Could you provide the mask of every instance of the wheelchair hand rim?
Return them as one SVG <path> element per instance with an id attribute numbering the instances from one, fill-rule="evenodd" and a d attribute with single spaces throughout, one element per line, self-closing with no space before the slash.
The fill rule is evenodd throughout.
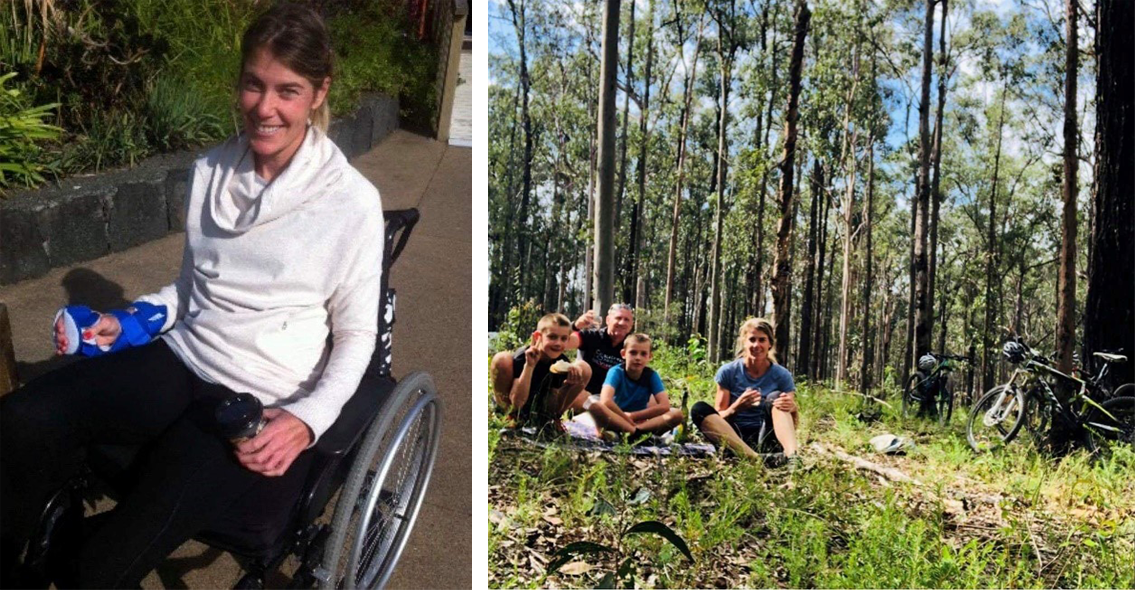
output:
<path id="1" fill-rule="evenodd" d="M 412 499 L 413 506 L 409 506 L 408 516 L 402 522 L 390 552 L 371 563 L 365 578 L 376 574 L 375 567 L 379 566 L 379 578 L 367 586 L 382 588 L 393 572 L 393 568 L 384 566 L 397 562 L 415 522 L 435 463 L 440 425 L 438 401 L 435 394 L 429 392 L 416 402 L 401 421 L 389 447 L 391 451 L 397 450 L 424 409 L 431 405 L 433 410 L 428 413 L 430 440 L 428 456 L 422 458 L 424 469 L 420 468 L 415 479 L 415 488 L 421 488 Z M 376 505 L 386 479 L 397 453 L 389 451 L 377 470 L 367 495 L 367 502 L 361 515 L 359 527 L 361 531 L 353 541 L 351 555 L 345 575 L 351 583 L 347 587 L 355 587 L 356 574 L 367 539 L 366 532 L 370 527 Z"/>

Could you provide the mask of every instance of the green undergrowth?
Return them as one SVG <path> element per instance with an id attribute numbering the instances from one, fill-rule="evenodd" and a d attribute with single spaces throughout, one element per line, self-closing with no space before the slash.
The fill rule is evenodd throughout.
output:
<path id="1" fill-rule="evenodd" d="M 27 126 L 6 126 L 5 143 L 18 146 L 2 154 L 7 175 L 0 175 L 0 187 L 33 186 L 51 178 L 133 164 L 154 153 L 201 147 L 223 139 L 238 130 L 235 87 L 240 65 L 240 41 L 244 30 L 267 4 L 250 0 L 137 0 L 122 2 L 34 0 L 0 5 L 0 73 L 13 74 L 5 89 L 19 93 L 0 105 L 0 119 L 39 108 L 49 112 L 44 122 L 59 128 L 58 137 L 46 136 Z M 405 3 L 389 0 L 370 2 L 350 0 L 334 3 L 310 2 L 325 9 L 336 56 L 330 104 L 335 116 L 355 111 L 361 93 L 373 90 L 401 98 L 404 118 L 411 124 L 427 128 L 435 109 L 436 50 L 428 40 L 418 40 Z"/>
<path id="2" fill-rule="evenodd" d="M 569 572 L 545 576 L 544 568 L 554 551 L 575 540 L 611 544 L 628 525 L 647 520 L 663 521 L 686 540 L 695 558 L 693 565 L 661 538 L 641 538 L 631 548 L 639 564 L 636 587 L 1133 587 L 1135 576 L 1135 451 L 1122 447 L 1094 463 L 1083 453 L 1052 460 L 1021 441 L 994 455 L 974 456 L 964 441 L 964 409 L 944 429 L 928 422 L 905 420 L 884 405 L 878 417 L 865 422 L 858 416 L 874 414 L 859 396 L 801 382 L 798 387 L 804 467 L 794 472 L 721 457 L 706 459 L 634 457 L 626 451 L 594 455 L 560 448 L 542 449 L 499 432 L 504 424 L 495 416 L 490 419 L 489 564 L 491 587 L 590 587 L 619 564 L 589 556 Z M 691 359 L 690 349 L 659 349 L 652 364 L 664 377 L 674 403 L 688 386 L 690 401 L 711 399 L 713 366 Z M 911 437 L 916 444 L 904 457 L 874 454 L 866 441 L 881 432 Z M 835 458 L 835 450 L 904 472 L 918 483 L 900 483 Z"/>

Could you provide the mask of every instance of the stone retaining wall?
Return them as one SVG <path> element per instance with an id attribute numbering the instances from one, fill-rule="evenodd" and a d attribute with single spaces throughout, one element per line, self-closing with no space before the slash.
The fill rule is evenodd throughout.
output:
<path id="1" fill-rule="evenodd" d="M 184 202 L 188 189 L 189 170 L 196 157 L 209 148 L 151 157 L 133 168 L 94 175 L 64 178 L 57 184 L 34 190 L 18 192 L 0 202 L 0 286 L 44 275 L 53 268 L 93 259 L 184 230 Z M 330 126 L 329 135 L 350 160 L 368 151 L 398 127 L 398 99 L 380 95 L 369 95 L 362 98 L 360 107 L 352 115 L 335 119 Z"/>

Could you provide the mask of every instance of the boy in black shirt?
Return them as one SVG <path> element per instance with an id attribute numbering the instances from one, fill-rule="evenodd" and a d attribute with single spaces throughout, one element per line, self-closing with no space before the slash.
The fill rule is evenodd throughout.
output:
<path id="1" fill-rule="evenodd" d="M 616 303 L 611 306 L 605 319 L 605 327 L 599 329 L 594 310 L 589 310 L 577 320 L 574 325 L 577 331 L 571 336 L 567 345 L 568 349 L 578 348 L 580 357 L 588 364 L 591 370 L 591 376 L 586 387 L 589 394 L 599 395 L 609 369 L 622 363 L 622 355 L 623 345 L 634 324 L 633 312 L 628 304 Z"/>
<path id="2" fill-rule="evenodd" d="M 532 335 L 531 344 L 519 349 L 514 353 L 500 352 L 493 357 L 491 366 L 494 400 L 498 409 L 507 412 L 518 424 L 523 424 L 534 410 L 544 416 L 560 417 L 570 407 L 581 411 L 588 396 L 582 389 L 591 377 L 591 369 L 586 362 L 580 360 L 570 364 L 563 354 L 573 336 L 570 320 L 562 314 L 554 313 L 542 317 Z M 534 402 L 546 377 L 551 373 L 566 373 L 566 378 L 560 387 L 550 387 L 542 408 L 534 408 Z"/>

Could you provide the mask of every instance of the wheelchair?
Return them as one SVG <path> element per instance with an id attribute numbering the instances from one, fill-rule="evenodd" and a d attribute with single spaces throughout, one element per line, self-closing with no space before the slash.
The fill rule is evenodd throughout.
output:
<path id="1" fill-rule="evenodd" d="M 278 569 L 290 555 L 301 561 L 289 587 L 301 588 L 382 588 L 390 578 L 414 524 L 436 460 L 441 426 L 441 403 L 430 375 L 415 371 L 399 382 L 391 376 L 391 343 L 396 297 L 388 282 L 390 269 L 403 250 L 420 216 L 416 209 L 383 212 L 386 224 L 377 349 L 358 390 L 344 406 L 337 420 L 316 444 L 313 461 L 300 498 L 288 516 L 275 523 L 242 522 L 239 506 L 257 502 L 255 489 L 209 529 L 198 534 L 194 539 L 234 555 L 245 571 L 233 588 L 264 588 L 266 578 Z M 38 555 L 55 556 L 77 549 L 78 528 L 83 524 L 83 499 L 104 493 L 113 498 L 130 487 L 135 459 L 145 450 L 121 445 L 99 445 L 88 450 L 84 471 L 53 496 L 44 509 L 33 541 Z M 324 517 L 333 498 L 338 498 L 329 520 Z"/>

